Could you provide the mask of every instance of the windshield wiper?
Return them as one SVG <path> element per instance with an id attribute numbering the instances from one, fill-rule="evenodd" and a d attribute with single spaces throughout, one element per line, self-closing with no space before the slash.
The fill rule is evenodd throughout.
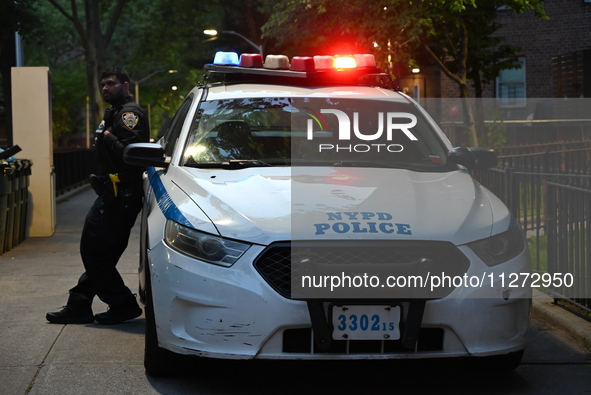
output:
<path id="1" fill-rule="evenodd" d="M 236 159 L 234 160 L 230 160 L 227 162 L 222 163 L 223 168 L 236 168 L 257 167 L 267 167 L 272 165 L 260 160 L 244 160 Z"/>
<path id="2" fill-rule="evenodd" d="M 235 169 L 239 169 L 251 167 L 267 167 L 272 165 L 260 160 L 246 160 L 237 159 L 233 160 L 229 160 L 228 162 L 216 163 L 185 163 L 185 166 L 193 167 L 198 168 L 216 168 Z"/>

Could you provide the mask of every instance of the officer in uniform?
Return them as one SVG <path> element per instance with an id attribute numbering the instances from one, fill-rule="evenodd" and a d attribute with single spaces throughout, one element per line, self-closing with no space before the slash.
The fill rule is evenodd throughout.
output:
<path id="1" fill-rule="evenodd" d="M 123 160 L 123 151 L 129 143 L 145 142 L 149 141 L 149 129 L 148 120 L 143 109 L 129 96 L 130 84 L 129 77 L 126 71 L 120 68 L 112 68 L 102 72 L 101 81 L 103 99 L 112 106 L 106 110 L 104 118 L 96 134 L 94 150 L 97 161 L 97 172 L 90 177 L 91 184 L 98 196 L 88 213 L 85 220 L 80 243 L 80 251 L 85 271 L 79 279 L 78 284 L 70 290 L 67 304 L 59 311 L 47 313 L 46 318 L 50 323 L 66 324 L 73 323 L 91 323 L 95 320 L 100 324 L 117 324 L 140 316 L 142 313 L 135 296 L 125 284 L 116 266 L 128 243 L 130 232 L 142 207 L 143 192 L 142 185 L 142 175 L 144 168 L 127 164 Z M 95 295 L 109 306 L 106 312 L 93 315 L 92 304 Z"/>

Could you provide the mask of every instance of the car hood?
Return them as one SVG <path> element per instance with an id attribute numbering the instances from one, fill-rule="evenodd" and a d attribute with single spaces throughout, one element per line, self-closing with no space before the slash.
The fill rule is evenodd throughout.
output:
<path id="1" fill-rule="evenodd" d="M 461 170 L 441 173 L 429 173 L 398 169 L 307 167 L 296 168 L 282 167 L 258 167 L 236 170 L 185 169 L 174 181 L 201 210 L 190 209 L 190 205 L 182 204 L 185 217 L 192 223 L 203 223 L 204 219 L 211 222 L 221 236 L 266 245 L 274 241 L 287 240 L 381 239 L 450 241 L 458 245 L 484 238 L 508 229 L 511 221 L 509 211 L 494 195 L 474 181 L 467 172 Z"/>

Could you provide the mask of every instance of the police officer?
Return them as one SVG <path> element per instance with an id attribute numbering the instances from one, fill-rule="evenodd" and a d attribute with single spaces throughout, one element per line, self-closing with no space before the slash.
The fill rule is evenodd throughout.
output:
<path id="1" fill-rule="evenodd" d="M 126 164 L 123 160 L 123 151 L 129 143 L 148 142 L 149 136 L 148 120 L 143 109 L 129 96 L 130 84 L 128 73 L 123 68 L 110 68 L 101 74 L 102 95 L 104 100 L 111 105 L 106 111 L 96 136 L 94 150 L 97 161 L 97 175 L 91 175 L 91 184 L 98 196 L 88 213 L 85 220 L 80 243 L 80 251 L 85 271 L 78 280 L 78 284 L 70 290 L 67 304 L 59 311 L 47 313 L 46 318 L 50 323 L 66 324 L 73 323 L 90 323 L 95 320 L 100 324 L 117 324 L 140 316 L 142 313 L 135 296 L 125 284 L 116 267 L 117 263 L 127 246 L 131 230 L 141 209 L 143 196 L 142 175 L 144 168 Z M 106 312 L 93 315 L 92 304 L 95 295 L 109 306 Z"/>

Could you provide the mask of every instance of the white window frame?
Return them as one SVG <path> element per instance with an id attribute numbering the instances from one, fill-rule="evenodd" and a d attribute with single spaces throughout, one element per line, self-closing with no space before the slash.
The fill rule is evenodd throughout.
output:
<path id="1" fill-rule="evenodd" d="M 525 57 L 521 57 L 518 59 L 522 66 L 518 69 L 514 69 L 502 70 L 496 80 L 496 97 L 500 107 L 509 108 L 525 107 L 527 103 L 526 69 L 526 61 Z"/>

